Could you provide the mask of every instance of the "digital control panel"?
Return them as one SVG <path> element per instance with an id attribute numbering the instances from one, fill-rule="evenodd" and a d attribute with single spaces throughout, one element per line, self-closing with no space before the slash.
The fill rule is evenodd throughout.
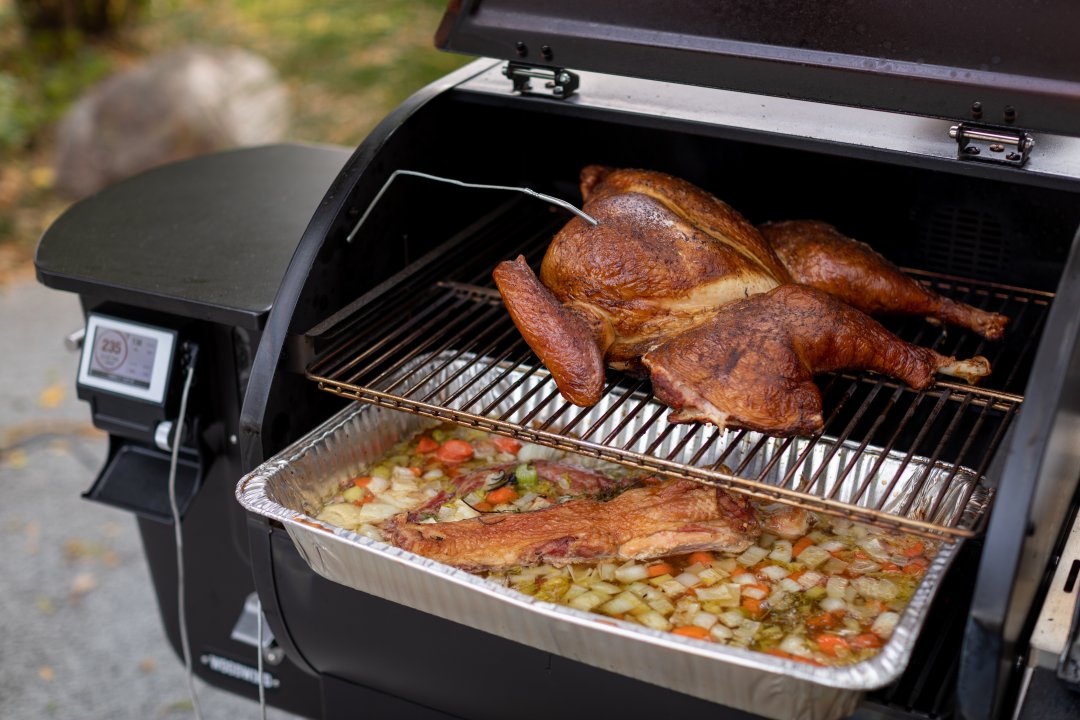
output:
<path id="1" fill-rule="evenodd" d="M 176 343 L 176 331 L 150 326 L 91 313 L 88 320 L 78 376 L 79 385 L 106 391 L 135 399 L 157 404 L 164 403 L 169 375 Z"/>

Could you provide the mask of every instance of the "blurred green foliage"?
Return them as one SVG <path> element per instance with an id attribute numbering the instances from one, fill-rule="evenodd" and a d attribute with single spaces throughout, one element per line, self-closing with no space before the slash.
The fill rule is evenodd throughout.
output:
<path id="1" fill-rule="evenodd" d="M 13 239 L 29 247 L 65 204 L 51 192 L 51 154 L 55 125 L 78 97 L 97 82 L 151 55 L 192 44 L 244 47 L 264 56 L 277 70 L 290 91 L 293 121 L 290 140 L 355 145 L 388 113 L 414 91 L 470 59 L 436 51 L 432 39 L 447 0 L 148 0 L 134 17 L 118 34 L 85 35 L 70 27 L 51 33 L 28 33 L 22 28 L 15 0 L 0 0 L 0 243 Z"/>

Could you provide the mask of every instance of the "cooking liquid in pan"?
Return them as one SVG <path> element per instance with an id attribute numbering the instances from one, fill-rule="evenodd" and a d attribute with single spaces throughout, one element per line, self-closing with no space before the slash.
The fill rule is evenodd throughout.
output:
<path id="1" fill-rule="evenodd" d="M 836 518 L 810 516 L 809 526 L 788 540 L 766 531 L 739 553 L 701 552 L 644 560 L 608 560 L 560 566 L 548 563 L 480 573 L 488 579 L 539 599 L 704 641 L 751 649 L 815 664 L 832 665 L 855 663 L 873 656 L 886 641 L 937 550 L 934 542 Z M 402 441 L 340 486 L 319 511 L 316 518 L 374 539 L 387 540 L 381 527 L 397 514 L 411 510 L 421 522 L 453 523 L 493 513 L 531 512 L 579 496 L 610 498 L 655 477 L 614 464 L 533 445 L 452 424 L 443 424 Z"/>

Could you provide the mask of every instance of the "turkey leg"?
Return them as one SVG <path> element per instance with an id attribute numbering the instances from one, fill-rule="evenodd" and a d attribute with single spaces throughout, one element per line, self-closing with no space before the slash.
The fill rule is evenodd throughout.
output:
<path id="1" fill-rule="evenodd" d="M 669 422 L 708 422 L 724 428 L 728 422 L 775 435 L 811 434 L 823 428 L 821 394 L 812 377 L 818 373 L 843 369 L 866 369 L 892 376 L 919 390 L 932 384 L 935 373 L 948 373 L 972 382 L 990 373 L 989 363 L 982 356 L 961 361 L 900 340 L 868 316 L 821 291 L 801 285 L 785 285 L 765 294 L 755 295 L 725 306 L 706 324 L 675 337 L 644 355 L 643 363 L 650 371 L 656 397 L 673 409 Z"/>
<path id="2" fill-rule="evenodd" d="M 795 281 L 825 291 L 867 314 L 896 314 L 919 315 L 970 329 L 990 340 L 1000 340 L 1008 320 L 1006 316 L 977 308 L 934 293 L 906 274 L 867 245 L 844 236 L 829 224 L 817 221 L 789 221 L 763 224 L 759 229 L 772 246 Z"/>

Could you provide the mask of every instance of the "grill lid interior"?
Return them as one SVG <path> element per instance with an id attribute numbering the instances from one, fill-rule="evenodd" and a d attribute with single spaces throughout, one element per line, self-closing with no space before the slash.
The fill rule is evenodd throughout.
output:
<path id="1" fill-rule="evenodd" d="M 1071 38 L 1080 18 L 1075 4 L 1062 0 L 1043 3 L 997 1 L 917 4 L 882 1 L 805 3 L 798 0 L 725 0 L 676 3 L 555 0 L 543 3 L 512 0 L 456 0 L 451 1 L 436 35 L 436 45 L 445 50 L 541 65 L 606 73 L 960 120 L 975 119 L 991 124 L 1014 122 L 1025 129 L 1076 135 L 1075 117 L 1080 116 L 1080 46 Z M 972 118 L 972 105 L 980 102 L 982 111 Z"/>

